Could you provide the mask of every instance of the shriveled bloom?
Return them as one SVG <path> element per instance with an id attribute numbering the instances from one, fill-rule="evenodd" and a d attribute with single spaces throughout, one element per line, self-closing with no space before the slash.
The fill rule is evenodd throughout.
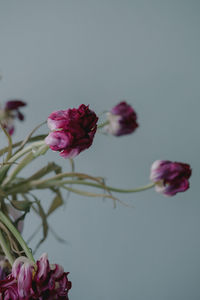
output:
<path id="1" fill-rule="evenodd" d="M 189 179 L 191 175 L 192 171 L 190 167 L 190 165 L 184 163 L 178 162 L 173 162 L 166 160 L 157 160 L 152 164 L 151 169 L 150 178 L 154 183 L 155 181 L 155 187 L 156 191 L 164 194 L 168 196 L 172 196 L 179 192 L 183 192 L 187 190 L 189 187 Z"/>
<path id="2" fill-rule="evenodd" d="M 14 119 L 19 119 L 17 120 L 23 121 L 24 119 L 24 115 L 21 113 L 20 108 L 26 106 L 26 103 L 20 100 L 9 100 L 11 101 L 7 101 L 2 109 L 0 109 L 0 120 L 4 127 L 8 132 L 11 136 L 14 132 Z"/>
<path id="3" fill-rule="evenodd" d="M 35 299 L 46 300 L 52 300 L 57 299 L 64 300 L 68 300 L 68 292 L 71 287 L 71 283 L 67 277 L 68 273 L 64 272 L 63 267 L 57 264 L 50 265 L 47 257 L 47 254 L 43 254 L 41 258 L 35 264 L 26 257 L 20 257 L 16 259 L 13 265 L 12 269 L 12 273 L 4 280 L 0 281 L 0 299 L 15 300 L 31 300 Z"/>
<path id="4" fill-rule="evenodd" d="M 49 134 L 45 139 L 46 144 L 54 151 L 58 151 L 62 157 L 68 158 L 72 158 L 78 155 L 79 153 L 88 148 L 92 145 L 93 139 L 97 129 L 97 124 L 98 118 L 94 112 L 88 108 L 90 107 L 83 104 L 76 108 L 71 109 L 56 111 L 51 113 L 47 120 L 49 129 L 53 131 L 49 133 Z"/>
<path id="5" fill-rule="evenodd" d="M 107 113 L 108 125 L 105 126 L 105 131 L 115 136 L 120 136 L 130 134 L 135 131 L 135 129 L 139 126 L 137 122 L 137 115 L 133 108 L 128 104 L 124 101 L 118 104 L 112 108 L 110 112 Z"/>

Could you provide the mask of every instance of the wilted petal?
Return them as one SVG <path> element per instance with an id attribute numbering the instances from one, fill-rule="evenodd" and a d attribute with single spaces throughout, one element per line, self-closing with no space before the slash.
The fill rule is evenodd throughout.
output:
<path id="1" fill-rule="evenodd" d="M 189 183 L 188 179 L 190 178 L 192 172 L 190 167 L 188 164 L 177 162 L 173 162 L 166 160 L 158 160 L 153 163 L 151 169 L 150 178 L 154 183 L 155 181 L 155 187 L 156 191 L 164 194 L 168 196 L 172 196 L 179 192 L 183 192 L 187 190 L 189 187 Z"/>
<path id="2" fill-rule="evenodd" d="M 5 105 L 4 109 L 9 110 L 16 110 L 21 107 L 23 107 L 27 105 L 24 101 L 18 100 L 9 100 L 11 101 L 7 101 Z"/>
<path id="3" fill-rule="evenodd" d="M 48 117 L 48 125 L 51 130 L 55 130 L 48 135 L 45 140 L 46 144 L 48 144 L 53 151 L 59 151 L 61 156 L 65 158 L 72 158 L 74 157 L 84 150 L 88 148 L 92 145 L 93 139 L 96 132 L 98 119 L 95 113 L 88 108 L 90 107 L 83 104 L 77 109 L 75 108 L 66 110 L 62 110 L 54 112 Z"/>
<path id="4" fill-rule="evenodd" d="M 31 294 L 32 282 L 33 270 L 33 266 L 30 264 L 24 263 L 21 267 L 18 276 L 17 280 L 18 284 L 18 292 L 19 296 L 23 299 L 27 299 Z"/>
<path id="5" fill-rule="evenodd" d="M 47 254 L 45 252 L 37 262 L 37 271 L 35 277 L 35 279 L 36 281 L 41 283 L 46 280 L 48 274 L 50 270 L 50 268 Z"/>
<path id="6" fill-rule="evenodd" d="M 71 146 L 73 139 L 72 135 L 68 132 L 60 131 L 53 131 L 55 132 L 50 132 L 48 136 L 45 139 L 45 143 L 54 151 L 61 151 Z"/>
<path id="7" fill-rule="evenodd" d="M 121 102 L 111 109 L 111 111 L 107 113 L 107 118 L 109 122 L 107 126 L 105 126 L 105 130 L 109 133 L 115 136 L 120 136 L 130 134 L 135 131 L 135 130 L 138 126 L 137 119 L 137 115 L 133 108 L 128 104 L 124 101 L 122 102 Z"/>

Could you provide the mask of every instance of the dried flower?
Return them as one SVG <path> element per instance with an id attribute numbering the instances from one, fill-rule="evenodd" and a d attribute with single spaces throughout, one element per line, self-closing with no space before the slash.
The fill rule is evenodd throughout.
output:
<path id="1" fill-rule="evenodd" d="M 50 266 L 47 256 L 47 254 L 43 254 L 41 258 L 35 264 L 25 257 L 20 257 L 16 259 L 13 265 L 11 274 L 7 276 L 8 277 L 0 282 L 0 299 L 14 300 L 18 300 L 22 299 L 27 300 L 39 299 L 44 300 L 52 300 L 57 299 L 64 300 L 68 300 L 68 292 L 71 287 L 71 283 L 67 277 L 68 273 L 64 272 L 63 267 L 57 264 Z"/>
<path id="2" fill-rule="evenodd" d="M 53 131 L 49 133 L 45 140 L 46 144 L 54 151 L 59 151 L 61 156 L 67 158 L 72 158 L 78 155 L 82 151 L 88 148 L 92 145 L 93 139 L 96 132 L 98 118 L 94 112 L 89 109 L 89 105 L 88 107 L 83 104 L 77 109 L 75 108 L 66 110 L 56 111 L 50 114 L 48 118 L 48 127 Z"/>
<path id="3" fill-rule="evenodd" d="M 105 126 L 105 131 L 115 136 L 120 136 L 129 134 L 135 131 L 135 130 L 138 126 L 137 119 L 137 115 L 133 108 L 124 101 L 125 102 L 121 102 L 111 109 L 111 111 L 107 113 L 108 124 L 109 125 Z"/>
<path id="4" fill-rule="evenodd" d="M 190 167 L 188 164 L 177 162 L 173 162 L 165 160 L 157 160 L 152 164 L 150 178 L 155 184 L 156 191 L 164 194 L 170 196 L 172 196 L 179 192 L 183 192 L 187 190 L 189 187 L 189 183 L 188 179 L 190 178 L 192 172 Z"/>
<path id="5" fill-rule="evenodd" d="M 24 119 L 24 116 L 19 109 L 22 107 L 26 106 L 26 103 L 20 100 L 10 100 L 5 103 L 4 108 L 0 110 L 0 119 L 4 127 L 8 132 L 11 136 L 14 132 L 14 119 L 18 119 L 21 121 L 25 120 Z"/>

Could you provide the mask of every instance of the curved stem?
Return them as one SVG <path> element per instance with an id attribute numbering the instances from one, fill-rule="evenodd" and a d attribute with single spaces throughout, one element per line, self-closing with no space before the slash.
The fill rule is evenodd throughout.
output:
<path id="1" fill-rule="evenodd" d="M 49 148 L 50 147 L 45 144 L 37 148 L 36 154 L 35 152 L 34 154 L 33 151 L 29 152 L 17 165 L 13 170 L 11 174 L 5 178 L 5 179 L 2 184 L 2 186 L 4 186 L 10 182 L 14 178 L 15 178 L 18 173 L 28 164 L 37 157 L 44 154 Z"/>
<path id="2" fill-rule="evenodd" d="M 112 192 L 123 193 L 132 193 L 144 191 L 153 188 L 155 185 L 155 183 L 150 183 L 147 185 L 140 187 L 132 189 L 122 189 L 109 186 L 105 185 L 103 185 L 92 183 L 84 182 L 80 180 L 78 182 L 78 180 L 76 181 L 71 181 L 65 182 L 64 180 L 63 184 L 67 183 L 72 184 L 76 184 L 87 185 L 98 188 L 104 189 Z"/>
<path id="3" fill-rule="evenodd" d="M 44 140 L 33 143 L 25 148 L 24 148 L 20 151 L 15 154 L 15 155 L 10 158 L 8 162 L 11 163 L 15 162 L 16 160 L 28 152 L 34 150 L 32 149 L 37 148 L 41 146 L 46 145 L 44 141 L 42 141 Z"/>
<path id="4" fill-rule="evenodd" d="M 14 262 L 14 260 L 10 252 L 10 250 L 2 233 L 0 229 L 0 244 L 3 251 L 6 257 L 10 263 L 11 265 L 12 266 Z"/>
<path id="5" fill-rule="evenodd" d="M 49 147 L 46 145 L 44 141 L 41 141 L 33 143 L 25 148 L 18 152 L 14 155 L 7 161 L 7 165 L 4 165 L 0 170 L 0 181 L 3 181 L 4 177 L 5 179 L 6 174 L 8 171 L 11 165 L 18 159 L 25 154 L 36 149 L 36 153 L 35 156 L 37 156 L 37 150 L 39 151 L 38 147 L 39 148 L 43 149 L 43 147 L 45 148 L 46 146 L 46 151 L 47 151 Z"/>
<path id="6" fill-rule="evenodd" d="M 8 140 L 8 151 L 7 156 L 5 162 L 5 163 L 9 160 L 12 155 L 12 141 L 11 136 L 4 127 L 0 121 L 0 126 L 2 130 L 6 136 Z"/>
<path id="7" fill-rule="evenodd" d="M 30 182 L 30 187 L 39 188 L 40 188 L 41 185 L 41 188 L 52 186 L 62 186 L 66 184 L 72 184 L 85 185 L 89 186 L 106 190 L 113 192 L 122 193 L 131 193 L 144 191 L 154 187 L 155 185 L 155 183 L 150 183 L 147 185 L 140 187 L 132 189 L 122 189 L 109 186 L 102 184 L 98 184 L 90 182 L 85 182 L 82 180 L 67 180 L 63 181 L 55 180 L 47 180 L 44 182 L 34 181 Z"/>
<path id="8" fill-rule="evenodd" d="M 42 140 L 44 140 L 47 135 L 39 135 L 32 137 L 26 142 L 29 143 L 34 142 Z M 1 149 L 0 150 L 0 155 L 1 157 L 4 153 L 8 152 L 9 148 L 8 146 L 6 147 L 5 147 Z M 17 142 L 13 144 L 12 143 L 12 148 L 15 148 L 22 145 L 23 141 L 22 139 L 21 141 Z"/>
<path id="9" fill-rule="evenodd" d="M 1 220 L 7 227 L 19 243 L 24 251 L 28 258 L 35 263 L 35 261 L 31 252 L 29 248 L 19 232 L 18 231 L 6 215 L 1 211 L 0 212 L 0 218 Z"/>

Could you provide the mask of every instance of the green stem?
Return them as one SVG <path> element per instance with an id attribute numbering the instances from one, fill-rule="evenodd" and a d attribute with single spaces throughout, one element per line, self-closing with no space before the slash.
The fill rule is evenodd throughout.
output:
<path id="1" fill-rule="evenodd" d="M 11 136 L 3 126 L 1 122 L 0 125 L 0 126 L 6 136 L 8 140 L 8 151 L 7 156 L 5 162 L 5 163 L 9 160 L 12 155 L 12 141 Z"/>
<path id="2" fill-rule="evenodd" d="M 32 137 L 26 142 L 28 143 L 35 142 L 37 141 L 44 140 L 47 135 L 37 135 L 39 136 Z M 9 147 L 5 147 L 1 149 L 0 150 L 0 156 L 1 156 L 5 153 L 9 151 Z M 12 148 L 14 148 L 20 146 L 23 142 L 23 140 L 20 141 L 16 143 L 12 144 Z"/>
<path id="3" fill-rule="evenodd" d="M 15 154 L 15 155 L 10 158 L 8 162 L 11 163 L 15 162 L 16 160 L 28 152 L 33 150 L 34 148 L 37 149 L 37 148 L 42 146 L 45 145 L 46 145 L 44 141 L 44 140 L 36 142 L 35 142 L 25 148 L 24 148 L 20 151 Z"/>
<path id="4" fill-rule="evenodd" d="M 0 181 L 3 181 L 9 169 L 14 162 L 15 164 L 15 161 L 25 154 L 31 151 L 35 151 L 33 150 L 36 149 L 36 153 L 39 147 L 43 148 L 44 147 L 48 147 L 46 149 L 50 148 L 46 145 L 44 141 L 40 141 L 38 142 L 33 143 L 25 148 L 18 152 L 14 155 L 8 160 L 6 165 L 3 166 L 0 170 Z M 33 155 L 37 156 L 37 153 Z"/>
<path id="5" fill-rule="evenodd" d="M 3 180 L 2 186 L 4 186 L 10 182 L 20 171 L 20 170 L 33 160 L 34 157 L 32 152 L 31 152 L 27 154 L 17 166 L 13 169 L 11 174 L 5 178 L 4 182 Z"/>
<path id="6" fill-rule="evenodd" d="M 110 121 L 105 121 L 105 122 L 98 125 L 97 126 L 98 129 L 102 128 L 110 123 L 108 122 Z"/>
<path id="7" fill-rule="evenodd" d="M 12 266 L 14 262 L 14 260 L 10 252 L 10 250 L 2 233 L 0 229 L 0 244 L 3 251 L 6 257 L 9 261 L 11 265 Z"/>
<path id="8" fill-rule="evenodd" d="M 106 190 L 113 192 L 122 193 L 132 193 L 144 191 L 154 187 L 155 185 L 155 183 L 150 183 L 147 185 L 140 187 L 132 189 L 122 189 L 109 186 L 103 185 L 92 183 L 84 182 L 80 180 L 78 182 L 78 180 L 76 181 L 68 181 L 69 184 L 78 184 L 87 185 L 98 188 Z M 65 184 L 65 180 L 63 183 Z"/>
<path id="9" fill-rule="evenodd" d="M 44 187 L 46 188 L 52 186 L 62 186 L 66 184 L 72 184 L 85 185 L 110 191 L 120 193 L 131 193 L 144 191 L 154 187 L 155 185 L 155 183 L 151 183 L 147 185 L 140 187 L 132 189 L 122 189 L 109 186 L 105 185 L 98 184 L 90 182 L 85 182 L 82 180 L 69 180 L 63 181 L 55 180 L 52 180 L 44 182 L 34 181 L 30 182 L 30 185 L 28 186 L 35 188 L 44 188 Z"/>
<path id="10" fill-rule="evenodd" d="M 35 261 L 31 252 L 29 248 L 19 232 L 18 231 L 6 215 L 1 211 L 0 212 L 0 218 L 1 220 L 4 224 L 10 231 L 19 243 L 24 251 L 26 255 L 29 259 L 35 263 Z"/>
<path id="11" fill-rule="evenodd" d="M 37 157 L 44 154 L 49 148 L 50 147 L 45 144 L 37 148 L 36 154 L 35 152 L 34 154 L 33 151 L 29 152 L 17 165 L 13 170 L 11 174 L 5 178 L 5 179 L 2 184 L 2 186 L 4 186 L 10 182 L 14 178 L 15 178 L 18 173 L 28 164 Z"/>

